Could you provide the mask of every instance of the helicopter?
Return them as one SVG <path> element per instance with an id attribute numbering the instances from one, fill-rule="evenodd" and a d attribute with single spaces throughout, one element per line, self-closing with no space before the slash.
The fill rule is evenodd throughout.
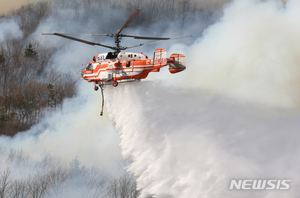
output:
<path id="1" fill-rule="evenodd" d="M 81 78 L 90 82 L 94 82 L 94 90 L 97 91 L 100 87 L 102 95 L 102 109 L 100 113 L 101 117 L 103 114 L 104 99 L 103 90 L 105 85 L 112 85 L 116 88 L 119 83 L 139 81 L 146 78 L 150 72 L 159 72 L 162 67 L 169 66 L 169 73 L 174 74 L 180 72 L 186 69 L 186 60 L 184 54 L 173 53 L 168 59 L 166 50 L 160 48 L 156 49 L 152 58 L 148 58 L 148 56 L 142 53 L 128 52 L 122 51 L 132 48 L 156 43 L 169 40 L 181 39 L 182 38 L 191 37 L 191 35 L 182 37 L 174 38 L 151 37 L 127 35 L 121 33 L 123 29 L 128 27 L 132 21 L 141 10 L 137 9 L 127 20 L 117 33 L 103 34 L 73 34 L 51 33 L 42 33 L 42 35 L 53 35 L 61 37 L 83 43 L 94 46 L 99 46 L 111 49 L 114 52 L 103 53 L 95 55 L 91 62 L 87 63 L 85 68 L 81 71 Z M 115 41 L 115 46 L 110 46 L 73 37 L 73 35 L 105 36 L 113 37 Z M 153 42 L 126 47 L 120 46 L 121 38 L 126 37 L 137 39 L 152 40 L 158 40 Z"/>

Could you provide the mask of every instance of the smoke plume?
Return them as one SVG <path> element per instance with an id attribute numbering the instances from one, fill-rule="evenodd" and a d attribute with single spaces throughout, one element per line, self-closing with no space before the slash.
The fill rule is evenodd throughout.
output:
<path id="1" fill-rule="evenodd" d="M 0 43 L 7 39 L 20 38 L 24 35 L 23 34 L 19 27 L 18 23 L 15 21 L 18 21 L 18 19 L 11 18 L 13 19 L 0 19 Z"/>
<path id="2" fill-rule="evenodd" d="M 288 1 L 285 6 L 281 1 L 256 1 L 242 0 L 231 3 L 224 11 L 224 15 L 219 22 L 206 29 L 203 37 L 197 39 L 189 51 L 189 73 L 186 84 L 190 87 L 196 86 L 200 88 L 218 91 L 220 93 L 247 101 L 257 102 L 269 105 L 294 108 L 299 106 L 299 102 L 300 94 L 298 85 L 300 77 L 299 65 L 300 41 L 298 36 L 300 29 L 298 22 L 299 14 L 297 10 L 300 6 L 299 2 L 294 0 Z"/>

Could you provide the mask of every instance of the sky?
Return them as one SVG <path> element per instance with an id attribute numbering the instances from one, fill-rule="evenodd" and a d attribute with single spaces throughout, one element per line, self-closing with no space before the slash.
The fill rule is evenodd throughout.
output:
<path id="1" fill-rule="evenodd" d="M 11 0 L 9 1 L 5 0 L 1 0 L 0 3 L 0 14 L 5 14 L 10 11 L 14 9 L 18 9 L 19 8 L 23 5 L 27 4 L 28 3 L 33 3 L 39 1 L 37 0 Z"/>

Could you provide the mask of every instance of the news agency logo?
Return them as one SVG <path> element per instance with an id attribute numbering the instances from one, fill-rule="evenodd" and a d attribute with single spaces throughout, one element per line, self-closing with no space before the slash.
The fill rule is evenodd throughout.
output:
<path id="1" fill-rule="evenodd" d="M 291 180 L 231 180 L 230 185 L 230 190 L 236 189 L 237 190 L 275 190 L 273 189 L 282 190 L 287 190 L 290 188 L 290 184 Z"/>

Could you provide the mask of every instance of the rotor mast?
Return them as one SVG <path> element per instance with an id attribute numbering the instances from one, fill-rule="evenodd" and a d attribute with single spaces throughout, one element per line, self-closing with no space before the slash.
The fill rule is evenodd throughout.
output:
<path id="1" fill-rule="evenodd" d="M 120 46 L 121 38 L 122 37 L 124 36 L 121 33 L 124 28 L 127 28 L 136 16 L 141 10 L 139 9 L 137 9 L 128 19 L 124 24 L 115 35 L 114 33 L 113 35 L 115 38 L 115 43 L 116 47 L 115 52 L 119 53 L 122 50 L 124 50 L 127 49 Z"/>

